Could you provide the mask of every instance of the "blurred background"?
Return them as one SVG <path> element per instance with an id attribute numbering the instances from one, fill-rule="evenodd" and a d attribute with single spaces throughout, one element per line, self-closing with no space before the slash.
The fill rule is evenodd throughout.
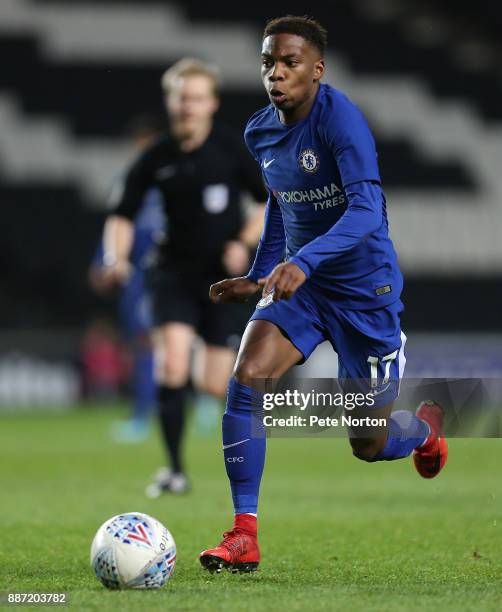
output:
<path id="1" fill-rule="evenodd" d="M 0 411 L 40 408 L 67 409 L 95 396 L 113 400 L 128 394 L 129 357 L 118 336 L 114 301 L 99 299 L 89 287 L 88 269 L 100 239 L 111 185 L 133 155 L 127 127 L 140 115 L 164 116 L 159 80 L 165 69 L 186 54 L 212 61 L 221 67 L 223 82 L 221 119 L 242 130 L 249 115 L 268 103 L 259 78 L 261 33 L 267 19 L 285 14 L 313 14 L 330 31 L 326 81 L 346 92 L 364 111 L 376 136 L 393 237 L 405 276 L 405 330 L 408 336 L 408 376 L 502 376 L 502 55 L 502 6 L 496 1 L 478 0 L 475 12 L 471 3 L 448 0 L 340 0 L 314 5 L 291 1 L 240 3 L 160 2 L 153 0 L 0 0 L 0 53 L 3 59 L 0 80 L 0 196 L 2 215 L 0 249 Z M 331 376 L 336 370 L 333 354 L 321 346 L 302 376 Z"/>

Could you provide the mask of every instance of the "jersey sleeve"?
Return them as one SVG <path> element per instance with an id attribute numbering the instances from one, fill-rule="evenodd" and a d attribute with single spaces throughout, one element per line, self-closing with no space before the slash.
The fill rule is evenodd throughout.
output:
<path id="1" fill-rule="evenodd" d="M 282 213 L 275 197 L 272 193 L 269 193 L 265 214 L 264 229 L 260 240 L 258 246 L 254 262 L 247 276 L 250 280 L 256 281 L 267 276 L 277 264 L 283 260 L 286 242 Z"/>
<path id="2" fill-rule="evenodd" d="M 317 267 L 326 260 L 332 260 L 356 247 L 359 242 L 379 228 L 384 221 L 383 216 L 383 193 L 379 184 L 380 183 L 365 181 L 351 184 L 346 190 L 348 201 L 348 208 L 338 221 L 326 233 L 319 236 L 302 247 L 289 261 L 299 266 L 309 278 Z"/>
<path id="3" fill-rule="evenodd" d="M 325 113 L 321 123 L 324 127 L 327 143 L 335 158 L 340 174 L 343 186 L 346 187 L 353 183 L 364 181 L 371 181 L 380 182 L 380 175 L 378 166 L 377 155 L 374 138 L 364 116 L 357 106 L 344 96 L 340 94 L 330 105 L 325 108 Z"/>
<path id="4" fill-rule="evenodd" d="M 147 192 L 154 185 L 153 174 L 150 151 L 146 151 L 128 169 L 123 179 L 121 188 L 116 190 L 114 201 L 110 202 L 113 208 L 112 214 L 125 217 L 132 221 L 142 206 Z"/>

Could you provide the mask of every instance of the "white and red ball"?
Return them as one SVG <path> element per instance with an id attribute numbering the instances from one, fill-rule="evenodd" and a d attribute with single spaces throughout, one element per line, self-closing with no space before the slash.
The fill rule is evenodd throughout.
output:
<path id="1" fill-rule="evenodd" d="M 176 544 L 171 534 L 164 525 L 151 516 L 136 511 L 115 516 L 107 521 L 98 529 L 91 546 L 91 563 L 96 575 L 105 587 L 112 589 L 152 589 L 162 587 L 172 575 L 176 559 Z"/>

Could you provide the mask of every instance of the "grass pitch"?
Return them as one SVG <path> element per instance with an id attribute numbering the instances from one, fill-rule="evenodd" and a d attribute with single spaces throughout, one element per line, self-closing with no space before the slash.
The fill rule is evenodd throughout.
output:
<path id="1" fill-rule="evenodd" d="M 502 610 L 502 440 L 451 440 L 448 468 L 435 480 L 425 481 L 416 474 L 409 460 L 368 464 L 353 459 L 345 439 L 271 439 L 262 491 L 259 522 L 263 560 L 258 573 L 246 575 L 210 575 L 200 568 L 197 557 L 200 550 L 217 544 L 223 531 L 231 526 L 231 507 L 218 434 L 208 438 L 189 436 L 187 454 L 194 489 L 188 496 L 148 500 L 142 495 L 148 478 L 164 460 L 156 431 L 144 444 L 129 446 L 113 444 L 109 438 L 109 426 L 119 411 L 96 407 L 62 415 L 0 416 L 0 493 L 2 516 L 0 555 L 0 592 L 69 592 L 69 607 L 78 610 L 224 610 L 241 611 L 282 610 L 397 610 Z M 127 511 L 141 511 L 157 517 L 173 532 L 178 548 L 178 560 L 173 579 L 160 591 L 109 592 L 98 583 L 89 566 L 89 545 L 99 525 L 112 515 Z"/>

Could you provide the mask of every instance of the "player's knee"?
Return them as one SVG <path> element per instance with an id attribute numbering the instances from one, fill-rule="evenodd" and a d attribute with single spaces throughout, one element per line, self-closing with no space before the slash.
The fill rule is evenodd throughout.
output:
<path id="1" fill-rule="evenodd" d="M 353 455 L 357 458 L 364 461 L 371 462 L 375 461 L 378 455 L 383 449 L 385 442 L 379 439 L 363 438 L 351 438 L 350 442 L 352 449 Z"/>
<path id="2" fill-rule="evenodd" d="M 239 359 L 235 367 L 233 374 L 234 378 L 241 384 L 250 386 L 254 380 L 268 377 L 269 373 L 265 372 L 262 365 L 256 359 L 243 357 L 244 358 Z"/>
<path id="3" fill-rule="evenodd" d="M 164 360 L 164 361 L 158 369 L 157 376 L 160 383 L 168 387 L 177 388 L 187 384 L 189 376 L 189 368 L 178 360 L 172 357 L 171 357 Z"/>
<path id="4" fill-rule="evenodd" d="M 188 376 L 186 376 L 181 373 L 165 372 L 162 382 L 163 385 L 172 388 L 179 388 L 185 386 L 188 382 Z"/>

